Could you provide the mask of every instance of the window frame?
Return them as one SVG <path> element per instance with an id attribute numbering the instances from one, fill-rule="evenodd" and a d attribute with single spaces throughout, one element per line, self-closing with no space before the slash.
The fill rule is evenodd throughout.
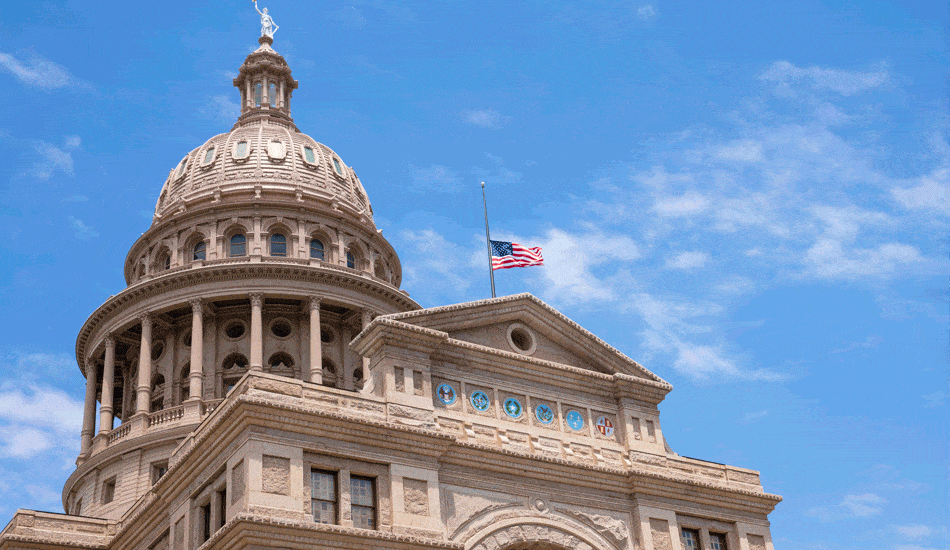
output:
<path id="1" fill-rule="evenodd" d="M 321 261 L 326 261 L 326 246 L 322 239 L 318 237 L 311 237 L 309 247 L 309 258 Z M 320 258 L 313 255 L 315 250 L 314 243 L 319 243 Z"/>
<path id="2" fill-rule="evenodd" d="M 350 514 L 351 519 L 354 528 L 377 530 L 379 526 L 378 517 L 378 506 L 376 477 L 357 475 L 350 474 L 350 488 L 349 486 L 351 507 Z M 370 497 L 371 505 L 357 504 L 354 495 L 354 482 L 367 482 L 371 493 Z M 371 527 L 357 526 L 354 518 L 356 517 L 354 513 L 357 509 L 362 510 L 369 510 L 371 514 Z"/>
<path id="3" fill-rule="evenodd" d="M 198 240 L 192 247 L 192 261 L 205 261 L 207 258 L 207 243 L 203 240 Z M 198 257 L 200 253 L 200 257 Z"/>
<path id="4" fill-rule="evenodd" d="M 117 477 L 114 476 L 102 482 L 101 505 L 109 504 L 115 501 L 115 494 L 117 486 Z"/>
<path id="5" fill-rule="evenodd" d="M 234 258 L 247 256 L 247 246 L 248 240 L 246 235 L 242 232 L 238 232 L 230 236 L 228 240 L 228 257 L 232 257 Z M 240 243 L 243 251 L 239 254 L 234 254 L 234 248 L 236 245 L 234 241 L 238 237 L 242 238 L 244 242 Z"/>
<path id="6" fill-rule="evenodd" d="M 311 468 L 311 516 L 315 523 L 334 525 L 338 525 L 340 517 L 340 499 L 339 480 L 340 476 L 339 471 L 334 471 L 317 468 Z M 314 498 L 314 474 L 325 476 L 333 480 L 333 489 L 332 500 Z M 316 516 L 316 509 L 313 503 L 331 503 L 333 516 L 330 522 L 319 521 Z"/>
<path id="7" fill-rule="evenodd" d="M 282 231 L 278 230 L 268 236 L 268 252 L 270 256 L 277 257 L 288 257 L 289 253 L 288 238 Z M 274 251 L 274 244 L 279 245 L 283 245 L 284 249 L 282 253 Z M 275 237 L 283 238 L 283 242 L 275 242 Z"/>

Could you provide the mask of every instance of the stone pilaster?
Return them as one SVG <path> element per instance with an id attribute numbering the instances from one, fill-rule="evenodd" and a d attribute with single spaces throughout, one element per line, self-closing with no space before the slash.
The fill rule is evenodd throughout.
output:
<path id="1" fill-rule="evenodd" d="M 251 320 L 250 363 L 249 370 L 261 371 L 263 367 L 263 339 L 262 316 L 262 308 L 264 298 L 262 294 L 252 294 L 249 296 L 251 304 Z"/>

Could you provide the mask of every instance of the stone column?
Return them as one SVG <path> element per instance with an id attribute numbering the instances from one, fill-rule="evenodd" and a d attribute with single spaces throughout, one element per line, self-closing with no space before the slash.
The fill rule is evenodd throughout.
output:
<path id="1" fill-rule="evenodd" d="M 81 447 L 80 458 L 83 459 L 88 456 L 91 449 L 92 440 L 95 428 L 97 370 L 92 360 L 88 359 L 85 366 L 86 382 L 86 389 L 84 407 L 83 422 L 81 432 Z"/>
<path id="2" fill-rule="evenodd" d="M 282 78 L 279 83 L 278 99 L 277 103 L 277 107 L 281 109 L 285 108 L 283 99 L 284 97 L 284 81 Z"/>
<path id="3" fill-rule="evenodd" d="M 251 310 L 251 324 L 250 361 L 249 370 L 256 371 L 261 371 L 263 364 L 263 340 L 262 317 L 262 307 L 264 298 L 262 294 L 250 294 Z"/>
<path id="4" fill-rule="evenodd" d="M 200 400 L 203 394 L 202 390 L 203 372 L 203 343 L 204 339 L 203 326 L 203 305 L 201 299 L 197 298 L 190 300 L 193 316 L 192 320 L 191 341 L 190 369 L 189 374 L 189 399 L 195 399 Z"/>
<path id="5" fill-rule="evenodd" d="M 136 414 L 148 413 L 150 409 L 152 366 L 151 355 L 152 333 L 152 321 L 150 316 L 146 313 L 140 317 L 141 323 L 141 339 L 139 360 L 137 390 Z"/>
<path id="6" fill-rule="evenodd" d="M 322 384 L 322 349 L 320 312 L 321 298 L 317 297 L 311 297 L 309 301 L 310 305 L 310 319 L 309 342 L 310 361 L 308 381 L 317 384 Z"/>
<path id="7" fill-rule="evenodd" d="M 254 106 L 253 102 L 254 100 L 252 92 L 252 87 L 250 79 L 246 79 L 245 83 L 246 85 L 246 96 L 247 100 L 245 104 L 245 108 L 249 108 Z"/>
<path id="8" fill-rule="evenodd" d="M 266 74 L 263 78 L 262 89 L 262 104 L 270 104 L 271 99 L 269 96 L 269 85 L 268 80 Z"/>
<path id="9" fill-rule="evenodd" d="M 362 357 L 362 383 L 365 388 L 367 383 L 368 384 L 370 376 L 370 357 Z M 372 312 L 364 308 L 361 313 L 361 331 L 366 329 L 368 325 L 372 322 Z"/>
<path id="10" fill-rule="evenodd" d="M 107 336 L 105 340 L 105 358 L 103 378 L 101 394 L 100 419 L 100 428 L 99 433 L 105 434 L 112 430 L 113 424 L 114 385 L 115 361 L 115 339 L 111 336 Z"/>

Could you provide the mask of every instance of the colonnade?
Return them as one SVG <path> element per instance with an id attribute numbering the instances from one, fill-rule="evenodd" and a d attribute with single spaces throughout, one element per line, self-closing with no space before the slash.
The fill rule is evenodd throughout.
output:
<path id="1" fill-rule="evenodd" d="M 135 416 L 150 413 L 151 401 L 151 385 L 153 373 L 152 346 L 153 313 L 146 312 L 139 316 L 141 331 L 137 382 L 135 388 Z M 192 310 L 190 361 L 188 377 L 189 397 L 185 402 L 201 400 L 204 377 L 203 373 L 204 341 L 204 301 L 200 297 L 189 300 Z M 323 298 L 313 295 L 306 300 L 309 307 L 309 367 L 303 370 L 303 380 L 321 385 L 323 381 L 322 358 L 321 323 L 320 309 Z M 105 348 L 99 426 L 99 434 L 106 434 L 112 430 L 114 415 L 113 403 L 115 378 L 115 336 L 110 333 L 103 342 Z M 85 362 L 86 388 L 79 460 L 84 460 L 89 454 L 95 432 L 96 387 L 99 381 L 97 364 L 90 355 Z M 260 293 L 248 294 L 251 307 L 250 348 L 249 371 L 263 371 L 263 306 L 265 296 Z M 361 327 L 365 328 L 372 321 L 372 313 L 364 308 L 361 317 Z M 363 358 L 364 377 L 368 372 L 368 359 Z"/>

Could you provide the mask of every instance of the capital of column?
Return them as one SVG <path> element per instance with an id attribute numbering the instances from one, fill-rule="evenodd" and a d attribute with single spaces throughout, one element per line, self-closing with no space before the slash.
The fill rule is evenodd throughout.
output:
<path id="1" fill-rule="evenodd" d="M 188 300 L 191 305 L 193 313 L 203 313 L 203 306 L 204 300 L 200 298 L 193 298 Z"/>
<path id="2" fill-rule="evenodd" d="M 103 342 L 106 348 L 114 350 L 115 348 L 116 341 L 113 333 L 108 333 L 104 339 Z"/>
<path id="3" fill-rule="evenodd" d="M 152 317 L 150 313 L 144 313 L 139 315 L 139 319 L 144 329 L 146 327 L 151 328 L 152 324 Z"/>
<path id="4" fill-rule="evenodd" d="M 362 326 L 361 328 L 365 328 L 369 325 L 372 320 L 373 316 L 373 312 L 367 309 L 363 309 L 361 312 L 361 316 Z"/>
<path id="5" fill-rule="evenodd" d="M 262 307 L 264 298 L 263 294 L 258 293 L 254 293 L 249 295 L 250 300 L 252 307 Z"/>
<path id="6" fill-rule="evenodd" d="M 92 359 L 88 357 L 85 363 L 85 368 L 84 372 L 85 372 L 87 379 L 91 376 L 97 376 L 97 369 L 96 365 Z"/>
<path id="7" fill-rule="evenodd" d="M 319 310 L 322 302 L 323 298 L 318 296 L 311 296 L 309 299 L 309 306 L 310 310 Z"/>

